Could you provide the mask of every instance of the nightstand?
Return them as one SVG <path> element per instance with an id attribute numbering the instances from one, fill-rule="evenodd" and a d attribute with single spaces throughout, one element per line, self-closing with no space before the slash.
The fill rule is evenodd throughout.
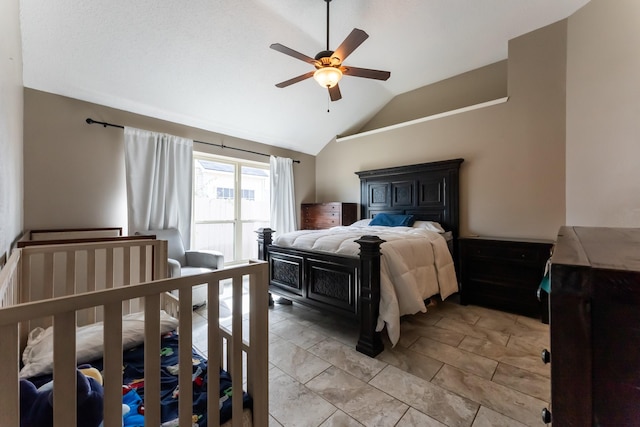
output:
<path id="1" fill-rule="evenodd" d="M 542 301 L 538 300 L 537 290 L 543 276 L 546 263 L 550 256 L 553 241 L 483 237 L 465 237 L 459 239 L 460 277 L 461 284 L 460 301 L 463 305 L 471 304 L 484 306 L 540 319 L 548 324 L 548 301 L 545 293 Z"/>

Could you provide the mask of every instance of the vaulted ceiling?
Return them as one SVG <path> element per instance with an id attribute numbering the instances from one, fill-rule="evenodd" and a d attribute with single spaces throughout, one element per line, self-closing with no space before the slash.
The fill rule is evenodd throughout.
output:
<path id="1" fill-rule="evenodd" d="M 589 0 L 333 0 L 330 4 L 330 49 L 334 50 L 355 27 L 366 31 L 370 37 L 344 61 L 352 66 L 391 71 L 390 80 L 382 81 L 346 76 L 340 82 L 341 100 L 330 103 L 327 91 L 311 78 L 282 89 L 274 84 L 313 70 L 312 65 L 270 49 L 271 43 L 279 43 L 311 57 L 326 49 L 326 4 L 324 0 L 172 0 L 115 0 L 98 2 L 86 0 L 21 0 L 24 86 L 212 131 L 315 155 L 335 136 L 362 125 L 397 95 L 506 58 L 508 40 L 571 15 Z"/>

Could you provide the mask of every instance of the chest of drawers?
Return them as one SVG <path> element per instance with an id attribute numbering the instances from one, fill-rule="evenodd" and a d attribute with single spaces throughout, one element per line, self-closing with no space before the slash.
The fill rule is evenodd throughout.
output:
<path id="1" fill-rule="evenodd" d="M 461 303 L 485 306 L 541 319 L 548 323 L 548 305 L 538 299 L 536 292 L 543 276 L 546 263 L 550 256 L 552 241 L 546 241 L 480 237 L 459 238 L 460 257 Z"/>
<path id="2" fill-rule="evenodd" d="M 341 225 L 349 225 L 356 221 L 357 217 L 357 203 L 330 202 L 331 203 L 305 203 L 301 205 L 301 229 L 307 229 L 311 230 L 328 228 Z"/>
<path id="3" fill-rule="evenodd" d="M 546 422 L 552 421 L 554 426 L 637 426 L 640 422 L 640 279 L 640 228 L 562 227 L 559 232 L 551 266 L 550 323 L 552 413 L 546 412 Z"/>

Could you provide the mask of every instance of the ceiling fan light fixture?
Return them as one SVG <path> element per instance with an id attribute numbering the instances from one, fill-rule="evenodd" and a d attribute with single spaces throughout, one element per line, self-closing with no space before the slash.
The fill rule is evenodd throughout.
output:
<path id="1" fill-rule="evenodd" d="M 318 84 L 324 88 L 332 88 L 337 85 L 341 78 L 343 74 L 340 69 L 335 67 L 328 66 L 326 67 L 322 67 L 316 70 L 314 74 L 314 78 L 318 83 Z"/>

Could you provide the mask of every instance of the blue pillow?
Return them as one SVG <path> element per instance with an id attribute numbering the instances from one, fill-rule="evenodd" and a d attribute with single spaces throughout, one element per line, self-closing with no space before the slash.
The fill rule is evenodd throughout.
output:
<path id="1" fill-rule="evenodd" d="M 374 217 L 369 224 L 371 226 L 377 225 L 382 226 L 402 226 L 411 227 L 415 220 L 413 215 L 409 215 L 389 214 L 381 213 L 374 216 Z"/>

